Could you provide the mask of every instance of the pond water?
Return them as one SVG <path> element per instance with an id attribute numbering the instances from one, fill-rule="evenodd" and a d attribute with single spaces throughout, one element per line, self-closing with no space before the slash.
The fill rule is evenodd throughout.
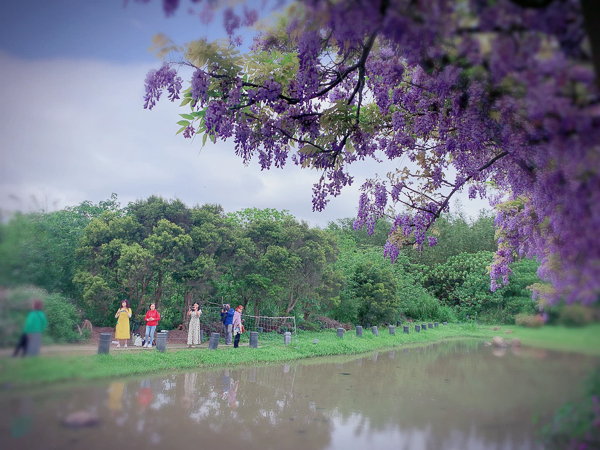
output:
<path id="1" fill-rule="evenodd" d="M 535 438 L 537 428 L 565 402 L 577 398 L 580 393 L 580 383 L 599 361 L 594 358 L 530 348 L 500 350 L 472 341 L 453 341 L 423 347 L 376 353 L 361 357 L 326 359 L 231 370 L 204 371 L 107 381 L 27 392 L 3 393 L 0 397 L 0 449 L 145 449 L 158 448 L 245 449 L 354 449 L 377 446 L 411 450 L 428 449 L 539 449 Z M 87 410 L 100 416 L 99 426 L 74 430 L 63 427 L 60 420 L 77 410 Z"/>

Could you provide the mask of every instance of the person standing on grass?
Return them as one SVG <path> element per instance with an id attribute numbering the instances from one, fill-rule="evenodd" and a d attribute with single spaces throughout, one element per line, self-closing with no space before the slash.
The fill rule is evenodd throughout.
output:
<path id="1" fill-rule="evenodd" d="M 187 339 L 188 348 L 192 348 L 196 345 L 200 345 L 200 322 L 199 318 L 202 313 L 197 302 L 195 302 L 192 307 L 191 306 L 186 315 L 190 317 L 188 332 L 188 341 Z"/>
<path id="2" fill-rule="evenodd" d="M 243 328 L 241 316 L 243 310 L 243 306 L 239 305 L 235 310 L 232 321 L 233 331 L 234 337 L 235 335 L 234 342 L 234 348 L 238 348 L 241 335 Z"/>
<path id="3" fill-rule="evenodd" d="M 153 343 L 154 335 L 157 325 L 161 318 L 159 313 L 156 309 L 155 303 L 151 303 L 150 308 L 147 312 L 145 318 L 146 322 L 145 339 L 145 348 L 151 348 Z"/>
<path id="4" fill-rule="evenodd" d="M 118 318 L 117 323 L 115 331 L 115 339 L 118 341 L 116 346 L 118 347 L 122 346 L 120 341 L 124 341 L 124 347 L 127 347 L 127 340 L 129 340 L 131 336 L 130 333 L 130 320 L 132 313 L 128 300 L 123 299 L 121 303 L 121 306 L 115 315 L 115 318 Z"/>
<path id="5" fill-rule="evenodd" d="M 30 334 L 38 333 L 41 334 L 45 329 L 47 325 L 47 321 L 45 315 L 42 310 L 43 309 L 43 305 L 42 301 L 38 299 L 34 299 L 32 303 L 32 311 L 28 313 L 22 334 L 12 356 L 16 358 L 21 350 L 24 357 L 27 353 L 29 338 Z"/>
<path id="6" fill-rule="evenodd" d="M 226 345 L 232 345 L 233 316 L 235 311 L 231 308 L 229 304 L 226 304 L 224 309 L 222 309 L 221 314 L 222 321 L 225 327 L 225 331 Z"/>

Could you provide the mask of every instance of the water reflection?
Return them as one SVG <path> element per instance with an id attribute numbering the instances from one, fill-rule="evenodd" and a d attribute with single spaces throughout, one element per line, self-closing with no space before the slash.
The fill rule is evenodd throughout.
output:
<path id="1" fill-rule="evenodd" d="M 146 449 L 158 446 L 179 447 L 266 449 L 350 449 L 378 445 L 415 450 L 444 448 L 471 449 L 522 448 L 535 450 L 533 416 L 543 417 L 577 395 L 577 382 L 593 364 L 593 359 L 566 354 L 522 348 L 519 356 L 508 350 L 498 359 L 493 349 L 470 342 L 452 342 L 411 351 L 392 352 L 354 359 L 339 359 L 329 363 L 311 362 L 208 372 L 192 372 L 127 381 L 122 381 L 0 398 L 0 427 L 11 427 L 0 435 L 1 449 L 55 448 L 95 450 L 122 446 L 125 441 L 128 449 Z M 70 412 L 94 407 L 101 420 L 99 427 L 82 430 L 65 429 L 58 424 Z M 10 419 L 3 416 L 10 410 Z"/>
<path id="2" fill-rule="evenodd" d="M 25 397 L 11 399 L 10 404 L 10 410 L 11 416 L 10 420 L 11 428 L 11 435 L 15 440 L 28 435 L 32 427 L 33 421 L 33 411 L 34 407 L 33 400 L 28 396 L 23 396 Z"/>

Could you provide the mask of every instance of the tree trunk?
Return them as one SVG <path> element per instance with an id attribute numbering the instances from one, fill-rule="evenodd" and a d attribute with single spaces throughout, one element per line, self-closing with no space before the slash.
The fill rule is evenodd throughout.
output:
<path id="1" fill-rule="evenodd" d="M 149 283 L 149 279 L 148 281 L 142 283 L 142 287 L 141 292 L 139 303 L 134 315 L 139 313 L 139 312 L 142 308 L 145 302 L 145 298 L 147 287 Z"/>
<path id="2" fill-rule="evenodd" d="M 186 290 L 184 294 L 184 309 L 182 313 L 182 321 L 183 329 L 187 331 L 189 322 L 187 319 L 187 312 L 188 310 L 191 305 L 192 299 L 192 291 L 190 290 Z"/>
<path id="3" fill-rule="evenodd" d="M 286 314 L 289 314 L 297 304 L 297 296 L 295 299 L 294 294 L 294 290 L 293 287 L 290 291 L 290 296 L 286 310 Z"/>
<path id="4" fill-rule="evenodd" d="M 162 294 L 163 272 L 160 268 L 158 271 L 158 280 L 157 284 L 156 299 L 155 301 L 158 307 Z"/>

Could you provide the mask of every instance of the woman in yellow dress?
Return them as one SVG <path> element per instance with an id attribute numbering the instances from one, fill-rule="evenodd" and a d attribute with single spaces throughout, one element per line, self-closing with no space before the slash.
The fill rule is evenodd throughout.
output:
<path id="1" fill-rule="evenodd" d="M 128 300 L 122 300 L 121 306 L 114 317 L 118 319 L 115 332 L 115 338 L 118 342 L 116 346 L 120 348 L 120 341 L 125 340 L 124 347 L 127 347 L 127 342 L 130 338 L 130 328 L 129 319 L 131 318 L 132 314 Z"/>

